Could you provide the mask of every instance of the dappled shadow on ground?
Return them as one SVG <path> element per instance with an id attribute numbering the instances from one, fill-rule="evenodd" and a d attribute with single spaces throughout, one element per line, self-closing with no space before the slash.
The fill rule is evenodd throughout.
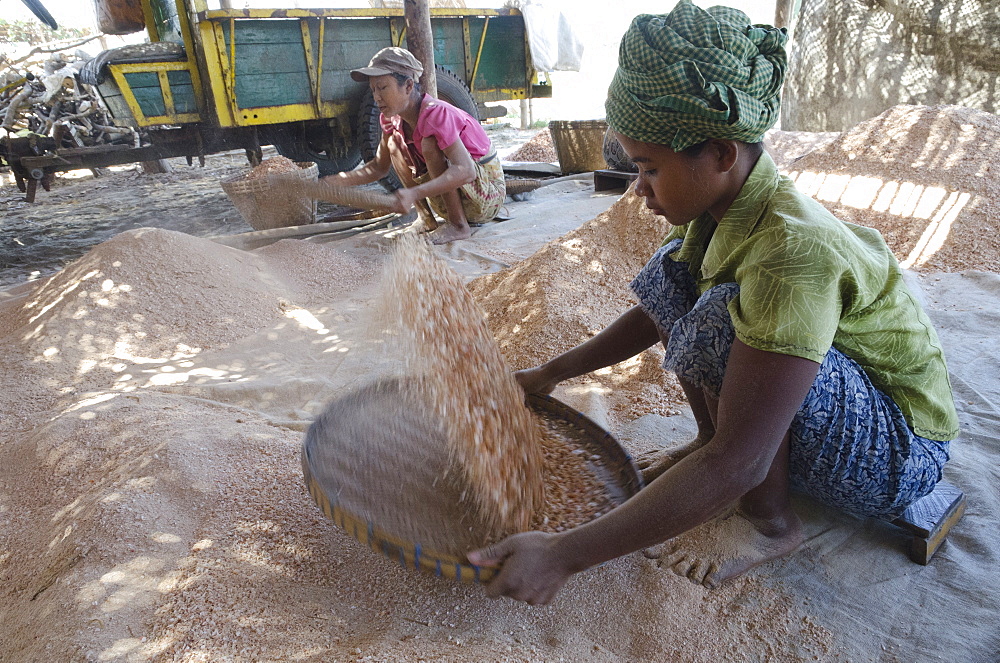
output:
<path id="1" fill-rule="evenodd" d="M 839 136 L 833 142 L 788 164 L 785 169 L 802 192 L 815 198 L 841 219 L 878 229 L 904 268 L 940 271 L 997 270 L 1000 251 L 1000 173 L 996 165 L 1000 157 L 1000 117 L 962 107 L 897 106 Z"/>

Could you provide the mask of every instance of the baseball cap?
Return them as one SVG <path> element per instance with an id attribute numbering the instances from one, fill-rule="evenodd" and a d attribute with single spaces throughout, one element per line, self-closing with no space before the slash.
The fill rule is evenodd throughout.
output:
<path id="1" fill-rule="evenodd" d="M 408 50 L 398 47 L 387 47 L 376 53 L 372 58 L 368 67 L 351 70 L 351 76 L 355 81 L 366 82 L 370 76 L 380 76 L 398 73 L 419 78 L 423 71 L 423 66 Z"/>

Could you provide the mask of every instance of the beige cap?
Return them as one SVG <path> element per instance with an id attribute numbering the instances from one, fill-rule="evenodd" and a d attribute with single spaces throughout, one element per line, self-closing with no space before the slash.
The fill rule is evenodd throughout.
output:
<path id="1" fill-rule="evenodd" d="M 423 66 L 408 50 L 398 47 L 388 47 L 381 50 L 372 57 L 368 67 L 351 70 L 351 76 L 355 81 L 366 82 L 370 76 L 381 76 L 391 74 L 402 74 L 418 79 L 423 72 Z"/>

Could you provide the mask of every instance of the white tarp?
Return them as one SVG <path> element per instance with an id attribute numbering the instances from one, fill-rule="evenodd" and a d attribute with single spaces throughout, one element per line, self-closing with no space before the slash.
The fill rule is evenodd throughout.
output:
<path id="1" fill-rule="evenodd" d="M 562 9 L 562 3 L 527 1 L 521 8 L 525 22 L 533 65 L 536 70 L 545 72 L 560 71 L 579 71 L 583 55 L 584 45 L 581 38 L 574 29 L 570 14 Z"/>

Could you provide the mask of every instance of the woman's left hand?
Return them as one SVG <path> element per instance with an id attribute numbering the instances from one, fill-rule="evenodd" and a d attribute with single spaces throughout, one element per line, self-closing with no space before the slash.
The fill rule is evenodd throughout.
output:
<path id="1" fill-rule="evenodd" d="M 420 198 L 413 191 L 412 189 L 402 188 L 395 191 L 395 196 L 397 204 L 396 206 L 392 211 L 402 214 L 406 214 L 413 208 L 415 203 Z"/>
<path id="2" fill-rule="evenodd" d="M 486 594 L 492 598 L 505 596 L 534 605 L 548 604 L 572 574 L 556 546 L 558 535 L 540 532 L 525 532 L 508 537 L 500 542 L 468 554 L 469 561 L 476 565 L 502 565 L 498 574 L 486 587 Z"/>

